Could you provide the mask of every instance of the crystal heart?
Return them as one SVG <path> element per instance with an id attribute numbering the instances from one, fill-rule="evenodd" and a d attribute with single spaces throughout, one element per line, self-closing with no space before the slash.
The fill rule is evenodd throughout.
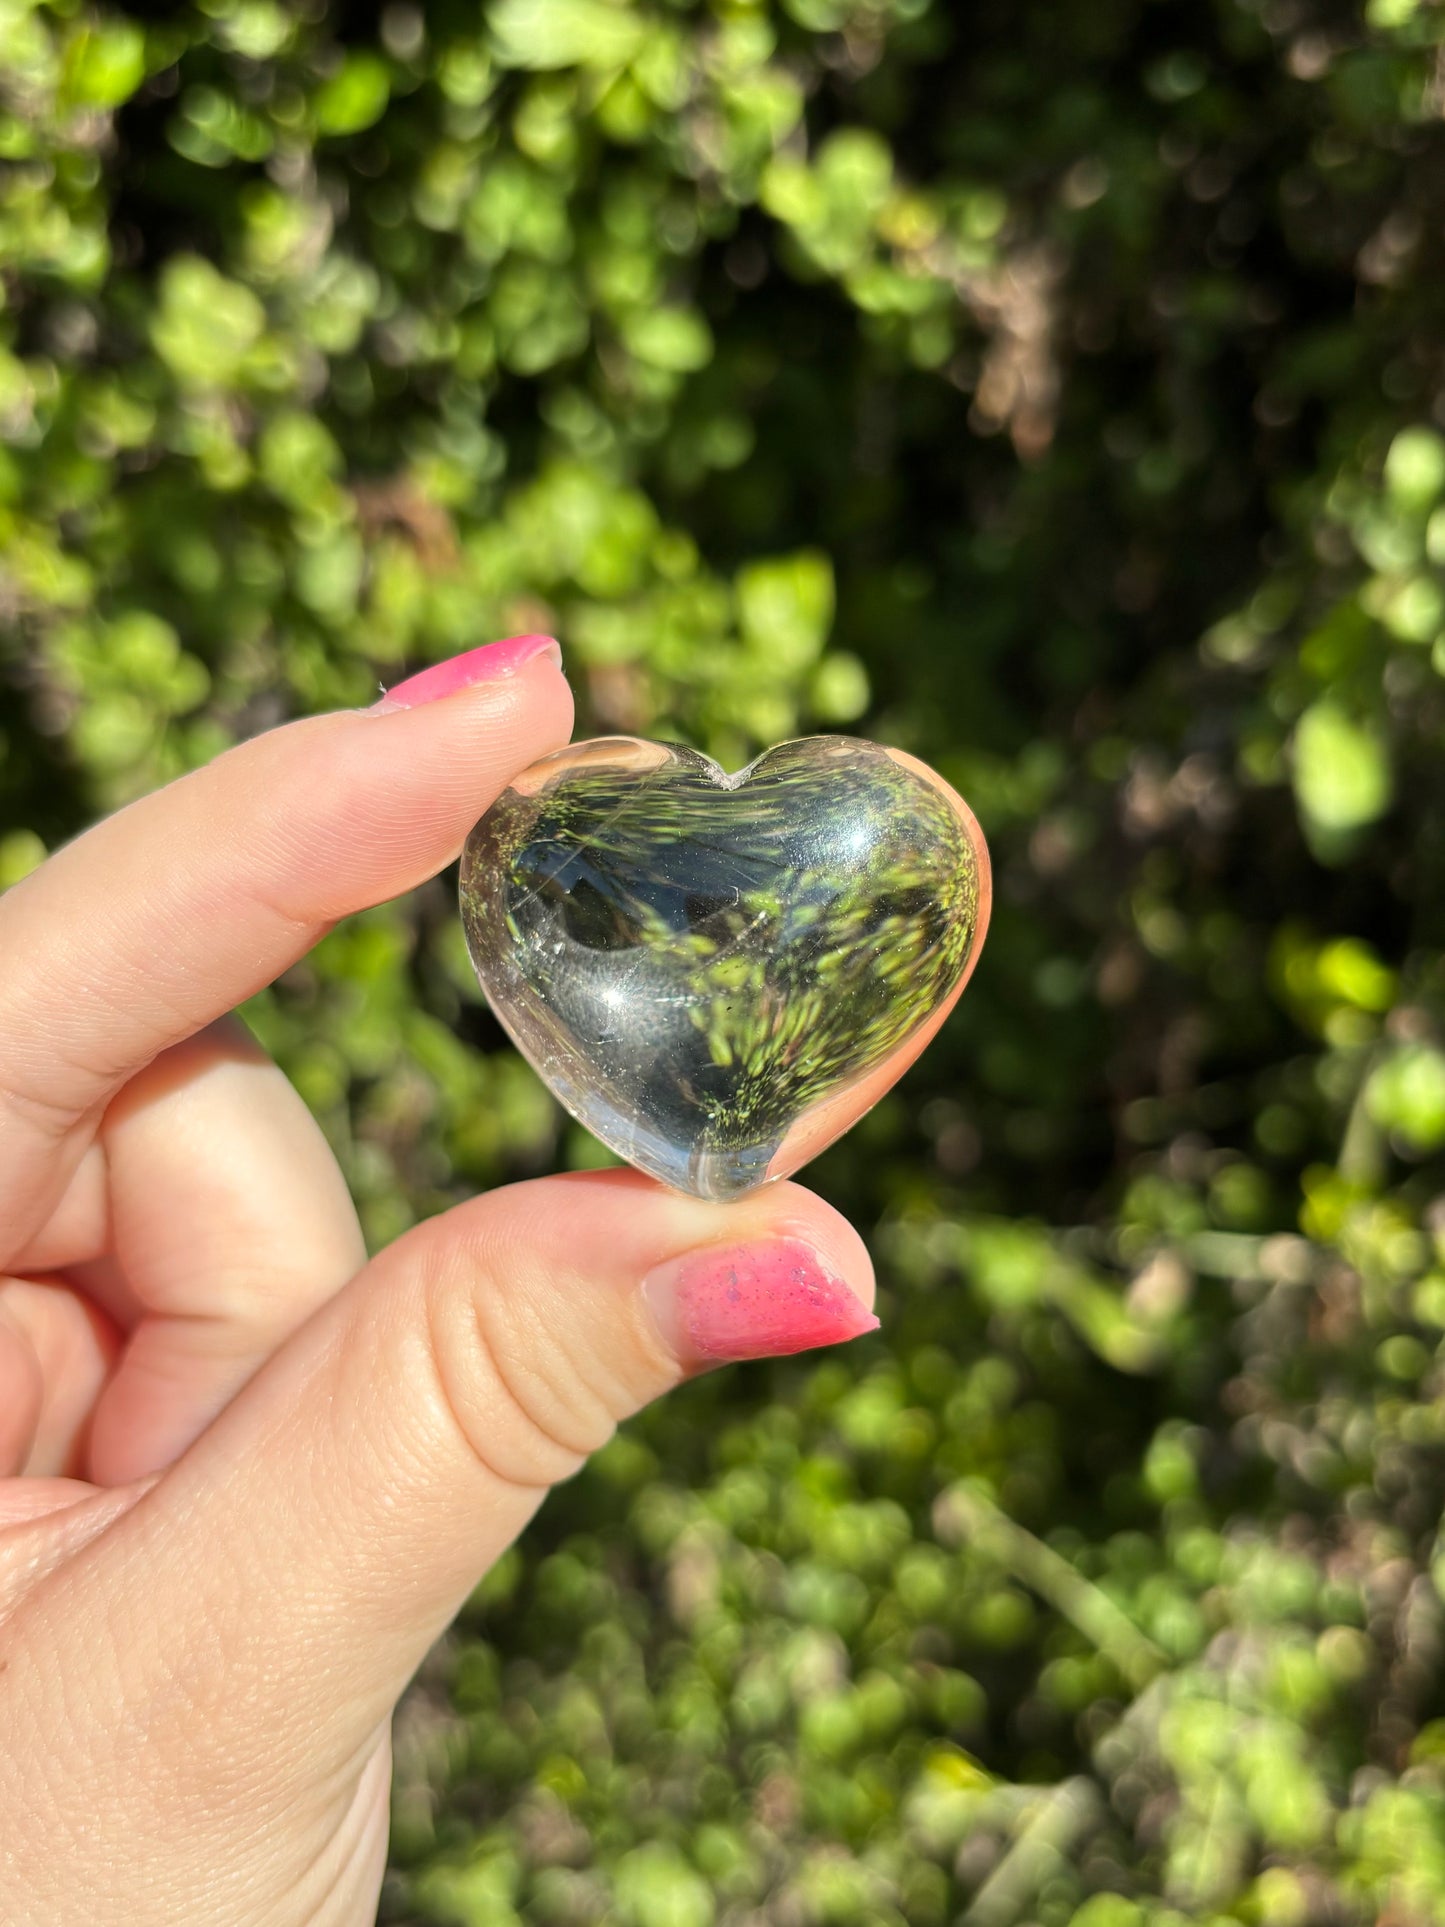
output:
<path id="1" fill-rule="evenodd" d="M 733 1198 L 796 1169 L 860 1118 L 919 1054 L 961 992 L 984 936 L 991 894 L 986 846 L 973 814 L 942 778 L 912 757 L 865 741 L 820 735 L 775 746 L 735 776 L 690 749 L 622 737 L 581 743 L 546 757 L 514 781 L 469 834 L 461 863 L 461 907 L 470 955 L 492 1007 L 511 1037 L 570 1112 L 618 1155 L 677 1189 L 708 1199 Z"/>

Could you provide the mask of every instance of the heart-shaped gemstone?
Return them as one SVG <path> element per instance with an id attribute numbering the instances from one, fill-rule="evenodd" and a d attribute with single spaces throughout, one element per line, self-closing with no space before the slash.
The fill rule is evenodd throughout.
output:
<path id="1" fill-rule="evenodd" d="M 782 743 L 733 776 L 697 751 L 624 737 L 583 742 L 542 759 L 513 783 L 472 830 L 463 852 L 460 901 L 470 955 L 493 1009 L 511 1037 L 571 1113 L 618 1155 L 677 1189 L 708 1199 L 732 1198 L 799 1168 L 874 1104 L 929 1041 L 963 987 L 985 932 L 991 892 L 986 847 L 971 811 L 941 777 L 908 755 L 860 740 L 823 736 Z"/>

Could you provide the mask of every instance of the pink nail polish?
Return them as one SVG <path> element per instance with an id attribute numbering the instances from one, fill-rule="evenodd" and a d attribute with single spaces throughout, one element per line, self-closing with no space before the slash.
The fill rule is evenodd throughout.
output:
<path id="1" fill-rule="evenodd" d="M 540 635 L 522 635 L 487 644 L 427 668 L 394 686 L 367 713 L 380 714 L 417 707 L 480 683 L 517 672 L 539 655 L 548 654 L 558 669 L 562 666 L 561 650 L 554 639 Z"/>
<path id="2" fill-rule="evenodd" d="M 784 1240 L 698 1249 L 657 1269 L 644 1281 L 643 1292 L 668 1342 L 684 1362 L 699 1363 L 785 1355 L 850 1339 L 878 1328 L 879 1322 L 843 1280 L 827 1268 L 812 1248 L 799 1240 Z"/>

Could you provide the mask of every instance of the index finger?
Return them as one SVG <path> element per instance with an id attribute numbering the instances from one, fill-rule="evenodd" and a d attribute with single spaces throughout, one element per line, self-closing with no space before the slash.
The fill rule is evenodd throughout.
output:
<path id="1" fill-rule="evenodd" d="M 106 1104 L 136 1071 L 267 984 L 308 950 L 341 917 L 405 892 L 455 858 L 471 825 L 519 769 L 569 739 L 573 706 L 554 645 L 529 637 L 473 653 L 466 683 L 436 701 L 418 688 L 416 706 L 397 707 L 398 689 L 383 708 L 304 719 L 254 739 L 109 818 L 57 853 L 0 900 L 0 1267 L 29 1241 L 63 1191 Z"/>

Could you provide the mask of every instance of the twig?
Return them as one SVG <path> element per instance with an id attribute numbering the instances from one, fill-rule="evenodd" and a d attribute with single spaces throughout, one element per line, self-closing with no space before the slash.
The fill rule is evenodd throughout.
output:
<path id="1" fill-rule="evenodd" d="M 964 1481 L 946 1490 L 935 1506 L 935 1527 L 944 1535 L 967 1537 L 1048 1602 L 1110 1660 L 1135 1691 L 1140 1691 L 1168 1666 L 1167 1657 L 1106 1594 L 1038 1538 L 1012 1520 L 974 1486 Z"/>

